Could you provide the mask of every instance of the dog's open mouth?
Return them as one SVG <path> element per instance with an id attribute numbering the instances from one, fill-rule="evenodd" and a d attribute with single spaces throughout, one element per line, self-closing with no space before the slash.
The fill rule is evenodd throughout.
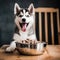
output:
<path id="1" fill-rule="evenodd" d="M 20 23 L 20 24 L 22 31 L 24 31 L 25 32 L 27 27 L 29 23 Z"/>

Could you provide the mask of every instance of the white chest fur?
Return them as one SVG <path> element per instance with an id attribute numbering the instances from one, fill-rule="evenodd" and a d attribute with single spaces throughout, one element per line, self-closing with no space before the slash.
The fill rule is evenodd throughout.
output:
<path id="1" fill-rule="evenodd" d="M 28 36 L 28 32 L 19 31 L 20 37 L 24 40 L 26 40 Z"/>

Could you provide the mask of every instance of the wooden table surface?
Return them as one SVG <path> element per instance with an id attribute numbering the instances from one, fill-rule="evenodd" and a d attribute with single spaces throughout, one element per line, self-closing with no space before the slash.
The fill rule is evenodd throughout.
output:
<path id="1" fill-rule="evenodd" d="M 9 53 L 4 53 L 4 52 L 0 47 L 0 60 L 60 60 L 60 45 L 47 45 L 47 48 L 46 48 L 48 51 L 48 53 L 45 51 L 43 55 L 35 56 L 30 56 L 20 55 L 16 52 L 8 54 Z"/>

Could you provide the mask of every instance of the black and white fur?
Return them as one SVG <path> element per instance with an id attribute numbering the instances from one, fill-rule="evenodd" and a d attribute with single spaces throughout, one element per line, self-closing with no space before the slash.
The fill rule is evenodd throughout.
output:
<path id="1" fill-rule="evenodd" d="M 9 51 L 14 51 L 14 50 L 16 47 L 16 43 L 14 42 L 21 42 L 23 40 L 28 40 L 26 39 L 32 40 L 36 40 L 36 37 L 34 29 L 34 17 L 35 11 L 34 13 L 34 8 L 33 4 L 29 4 L 31 5 L 27 8 L 29 9 L 25 9 L 21 8 L 20 7 L 16 2 L 14 8 L 15 21 L 16 29 L 15 27 L 15 32 L 13 36 L 14 41 L 11 42 L 10 46 L 6 48 L 6 51 L 11 52 Z"/>

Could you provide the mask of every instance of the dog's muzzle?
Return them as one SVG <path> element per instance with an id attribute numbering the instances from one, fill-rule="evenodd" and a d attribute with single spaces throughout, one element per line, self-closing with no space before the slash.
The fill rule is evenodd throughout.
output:
<path id="1" fill-rule="evenodd" d="M 20 23 L 21 28 L 23 32 L 25 32 L 27 27 L 29 23 Z"/>

